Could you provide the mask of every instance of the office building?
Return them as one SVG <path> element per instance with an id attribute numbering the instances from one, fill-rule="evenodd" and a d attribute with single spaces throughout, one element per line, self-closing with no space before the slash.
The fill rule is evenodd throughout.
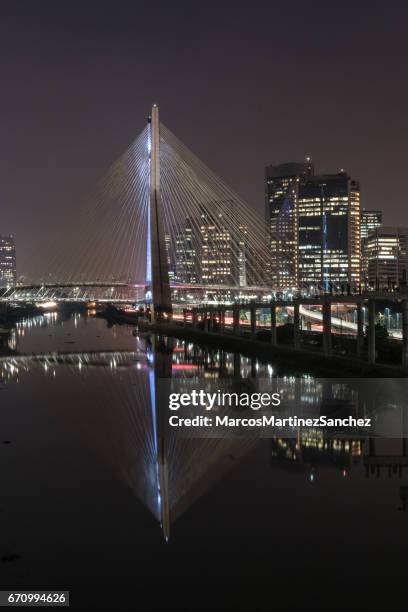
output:
<path id="1" fill-rule="evenodd" d="M 313 165 L 308 157 L 305 163 L 294 163 L 266 167 L 266 219 L 271 261 L 270 280 L 273 288 L 279 290 L 289 290 L 295 288 L 308 290 L 325 289 L 348 286 L 355 291 L 361 283 L 360 268 L 360 197 L 359 184 L 342 171 L 338 174 L 322 175 L 315 175 Z"/>
<path id="2" fill-rule="evenodd" d="M 360 234 L 361 240 L 366 239 L 371 231 L 382 225 L 382 211 L 371 210 L 367 210 L 363 208 L 361 212 L 360 230 Z"/>
<path id="3" fill-rule="evenodd" d="M 201 233 L 200 242 L 201 253 L 200 259 L 201 271 L 200 275 L 202 283 L 208 285 L 218 285 L 239 284 L 239 278 L 238 255 L 234 246 L 238 240 L 237 236 L 233 236 L 231 230 L 231 220 L 234 216 L 234 204 L 231 200 L 223 202 L 213 202 L 201 207 L 200 232 Z M 237 227 L 237 235 L 239 230 Z"/>
<path id="4" fill-rule="evenodd" d="M 359 184 L 343 172 L 336 174 L 313 176 L 299 184 L 298 211 L 298 249 L 298 287 L 308 289 L 317 288 L 326 290 L 348 286 L 353 292 L 360 287 L 361 278 L 360 273 L 360 195 Z"/>
<path id="5" fill-rule="evenodd" d="M 169 282 L 173 282 L 175 278 L 174 263 L 174 258 L 172 246 L 171 238 L 170 234 L 166 233 L 164 237 L 167 260 Z"/>
<path id="6" fill-rule="evenodd" d="M 363 288 L 368 288 L 369 284 L 368 277 L 368 259 L 366 250 L 367 240 L 369 233 L 382 225 L 382 211 L 362 209 L 361 214 L 360 226 L 361 248 L 361 276 Z"/>
<path id="7" fill-rule="evenodd" d="M 189 219 L 186 219 L 183 227 L 177 227 L 175 231 L 175 280 L 180 283 L 195 284 L 199 281 L 198 253 L 199 247 L 194 226 Z"/>
<path id="8" fill-rule="evenodd" d="M 392 289 L 406 285 L 407 280 L 408 262 L 408 228 L 398 227 L 388 227 L 382 226 L 375 229 L 370 232 L 366 241 L 366 252 L 368 263 L 368 286 L 377 290 Z"/>
<path id="9" fill-rule="evenodd" d="M 0 287 L 8 287 L 16 284 L 17 277 L 16 268 L 16 257 L 15 242 L 12 236 L 0 236 Z"/>
<path id="10" fill-rule="evenodd" d="M 313 165 L 308 157 L 305 163 L 289 163 L 268 166 L 265 171 L 266 188 L 265 192 L 266 220 L 267 232 L 270 252 L 269 273 L 269 279 L 272 287 L 282 290 L 289 290 L 298 287 L 298 210 L 299 188 L 300 183 L 313 175 Z"/>

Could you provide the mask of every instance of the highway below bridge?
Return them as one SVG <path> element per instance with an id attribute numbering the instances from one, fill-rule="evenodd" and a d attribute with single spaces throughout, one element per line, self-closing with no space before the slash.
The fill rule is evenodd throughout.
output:
<path id="1" fill-rule="evenodd" d="M 335 329 L 356 337 L 356 356 L 359 360 L 363 355 L 364 337 L 367 331 L 367 360 L 369 364 L 375 364 L 377 355 L 376 346 L 376 318 L 378 303 L 390 302 L 399 309 L 402 315 L 402 329 L 394 332 L 393 337 L 402 340 L 401 366 L 408 369 L 408 294 L 387 294 L 371 292 L 366 294 L 344 295 L 330 295 L 271 301 L 268 305 L 262 302 L 238 303 L 231 305 L 205 305 L 183 310 L 184 325 L 190 324 L 194 330 L 202 329 L 208 332 L 216 330 L 218 334 L 231 333 L 236 336 L 240 336 L 243 323 L 248 328 L 252 339 L 256 339 L 258 330 L 266 327 L 259 316 L 259 311 L 264 312 L 266 308 L 270 309 L 270 325 L 271 345 L 277 345 L 277 310 L 283 308 L 291 311 L 293 322 L 293 349 L 301 349 L 301 323 L 302 317 L 321 327 L 323 354 L 329 358 L 332 354 L 332 334 Z M 336 305 L 342 305 L 356 310 L 356 323 L 334 316 L 333 311 Z M 249 323 L 241 317 L 242 311 L 249 314 Z M 365 308 L 367 316 L 367 324 L 365 324 Z"/>

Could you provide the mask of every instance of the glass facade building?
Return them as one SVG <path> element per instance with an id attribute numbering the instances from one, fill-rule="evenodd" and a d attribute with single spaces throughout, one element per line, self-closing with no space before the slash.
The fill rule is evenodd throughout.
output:
<path id="1" fill-rule="evenodd" d="M 195 235 L 195 231 L 190 219 L 186 219 L 184 229 L 175 231 L 175 281 L 182 283 L 194 284 L 198 282 L 199 276 L 197 250 L 197 241 Z"/>
<path id="2" fill-rule="evenodd" d="M 308 158 L 305 163 L 288 163 L 275 166 L 268 166 L 265 171 L 266 190 L 265 195 L 267 233 L 270 252 L 269 272 L 268 276 L 272 287 L 282 290 L 294 289 L 298 287 L 298 241 L 299 237 L 298 226 L 298 216 L 299 186 L 301 182 L 313 175 L 313 165 Z"/>
<path id="3" fill-rule="evenodd" d="M 312 177 L 308 180 L 300 183 L 299 190 L 298 216 L 299 238 L 299 271 L 298 275 L 299 287 L 307 289 L 314 287 L 321 289 L 339 288 L 349 285 L 351 290 L 357 290 L 360 285 L 360 197 L 359 184 L 342 171 L 341 173 L 333 175 L 321 175 Z"/>
<path id="4" fill-rule="evenodd" d="M 382 225 L 382 211 L 374 210 L 369 210 L 363 209 L 361 212 L 360 233 L 361 243 L 361 270 L 362 284 L 364 288 L 369 288 L 368 269 L 367 240 L 370 233 L 371 232 Z"/>
<path id="5" fill-rule="evenodd" d="M 201 281 L 203 284 L 214 285 L 233 284 L 237 282 L 237 272 L 234 258 L 232 236 L 228 225 L 223 223 L 223 206 L 218 206 L 215 210 L 210 212 L 203 208 L 201 216 Z"/>
<path id="6" fill-rule="evenodd" d="M 271 257 L 270 281 L 274 289 L 283 290 L 298 288 L 307 290 L 316 289 L 326 290 L 347 285 L 353 290 L 358 290 L 361 281 L 360 194 L 359 184 L 344 172 L 327 175 L 315 175 L 312 163 L 307 159 L 305 163 L 287 164 L 266 167 L 266 221 Z"/>
<path id="7" fill-rule="evenodd" d="M 361 240 L 368 238 L 369 233 L 378 227 L 382 226 L 382 211 L 379 211 L 362 209 L 361 213 L 360 232 Z"/>
<path id="8" fill-rule="evenodd" d="M 408 268 L 408 228 L 398 227 L 379 227 L 369 233 L 366 245 L 366 251 L 368 262 L 368 286 L 377 290 L 393 289 L 402 285 L 406 285 Z"/>

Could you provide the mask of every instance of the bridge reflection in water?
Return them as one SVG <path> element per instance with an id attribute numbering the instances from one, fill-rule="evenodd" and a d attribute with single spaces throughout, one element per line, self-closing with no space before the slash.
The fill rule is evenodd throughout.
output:
<path id="1" fill-rule="evenodd" d="M 34 368 L 41 368 L 45 374 L 55 376 L 58 367 L 68 368 L 77 376 L 86 377 L 90 370 L 99 380 L 98 386 L 104 387 L 105 405 L 99 408 L 97 427 L 93 415 L 82 412 L 79 426 L 96 447 L 98 452 L 126 485 L 132 489 L 137 496 L 156 518 L 161 526 L 164 538 L 169 540 L 171 524 L 217 481 L 225 475 L 256 444 L 256 440 L 218 439 L 176 439 L 171 433 L 165 422 L 172 372 L 184 376 L 187 371 L 194 371 L 194 364 L 173 363 L 173 355 L 182 347 L 173 345 L 174 340 L 166 338 L 153 338 L 147 341 L 147 350 L 124 351 L 68 352 L 33 354 L 14 354 L 0 357 L 0 382 L 4 386 L 13 380 L 19 382 Z M 131 379 L 122 377 L 124 373 L 131 373 Z"/>
<path id="2" fill-rule="evenodd" d="M 171 525 L 196 501 L 238 464 L 260 441 L 254 438 L 180 438 L 166 425 L 168 396 L 174 378 L 194 377 L 200 369 L 201 380 L 224 378 L 231 382 L 238 376 L 252 377 L 260 374 L 272 383 L 276 377 L 271 366 L 222 351 L 213 352 L 165 337 L 148 337 L 135 344 L 135 350 L 121 351 L 116 350 L 51 352 L 31 355 L 14 353 L 0 357 L 0 389 L 12 381 L 21 381 L 35 368 L 54 378 L 59 367 L 68 368 L 73 374 L 85 379 L 91 374 L 96 387 L 103 388 L 103 398 L 96 412 L 82 410 L 71 417 L 80 419 L 77 424 L 98 453 L 122 481 L 133 491 L 159 522 L 166 540 L 170 537 Z M 408 464 L 406 442 L 401 442 L 401 449 L 394 454 L 360 435 L 331 434 L 326 430 L 314 428 L 297 432 L 291 439 L 277 436 L 263 443 L 268 445 L 271 466 L 304 472 L 311 482 L 316 478 L 319 464 L 331 465 L 346 478 L 356 465 L 366 466 L 367 474 L 380 474 L 380 465 L 386 466 L 388 475 L 402 477 Z M 324 404 L 328 384 L 305 375 L 301 377 L 286 376 L 281 378 L 293 392 L 290 398 L 295 404 L 301 399 L 313 409 Z M 353 405 L 347 404 L 347 409 L 357 413 L 361 408 L 356 396 Z M 406 508 L 406 486 L 400 488 L 402 508 Z M 337 382 L 337 393 L 341 393 L 341 383 Z M 82 392 L 89 393 L 89 385 Z"/>

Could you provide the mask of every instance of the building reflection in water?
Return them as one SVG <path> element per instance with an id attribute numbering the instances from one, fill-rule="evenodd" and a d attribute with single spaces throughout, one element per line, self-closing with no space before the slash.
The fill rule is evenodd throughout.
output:
<path id="1" fill-rule="evenodd" d="M 293 438 L 275 437 L 267 441 L 248 438 L 179 439 L 175 437 L 166 425 L 168 396 L 172 379 L 193 378 L 211 380 L 262 377 L 273 385 L 277 378 L 277 373 L 272 365 L 225 351 L 207 349 L 190 343 L 163 337 L 134 336 L 134 350 L 123 351 L 113 350 L 88 352 L 71 350 L 30 355 L 18 353 L 18 340 L 33 326 L 55 325 L 55 320 L 41 317 L 17 324 L 13 331 L 8 345 L 0 359 L 0 388 L 6 389 L 8 384 L 19 384 L 34 369 L 54 378 L 59 367 L 88 380 L 87 395 L 94 389 L 103 389 L 103 399 L 98 406 L 97 423 L 95 428 L 95 413 L 82 411 L 81 427 L 106 461 L 160 522 L 166 541 L 170 536 L 170 525 L 208 490 L 219 481 L 259 444 L 268 444 L 271 468 L 303 473 L 313 483 L 321 469 L 331 468 L 343 477 L 351 477 L 354 470 L 364 466 L 367 476 L 404 476 L 408 461 L 407 440 L 392 440 L 393 450 L 383 451 L 379 442 L 372 439 L 317 428 L 299 429 Z M 344 383 L 331 383 L 305 374 L 301 376 L 281 376 L 290 392 L 288 398 L 296 406 L 300 402 L 314 410 L 320 406 L 323 414 L 358 414 L 361 409 L 358 393 L 350 391 Z M 407 510 L 408 486 L 402 485 L 400 489 L 400 509 Z"/>

